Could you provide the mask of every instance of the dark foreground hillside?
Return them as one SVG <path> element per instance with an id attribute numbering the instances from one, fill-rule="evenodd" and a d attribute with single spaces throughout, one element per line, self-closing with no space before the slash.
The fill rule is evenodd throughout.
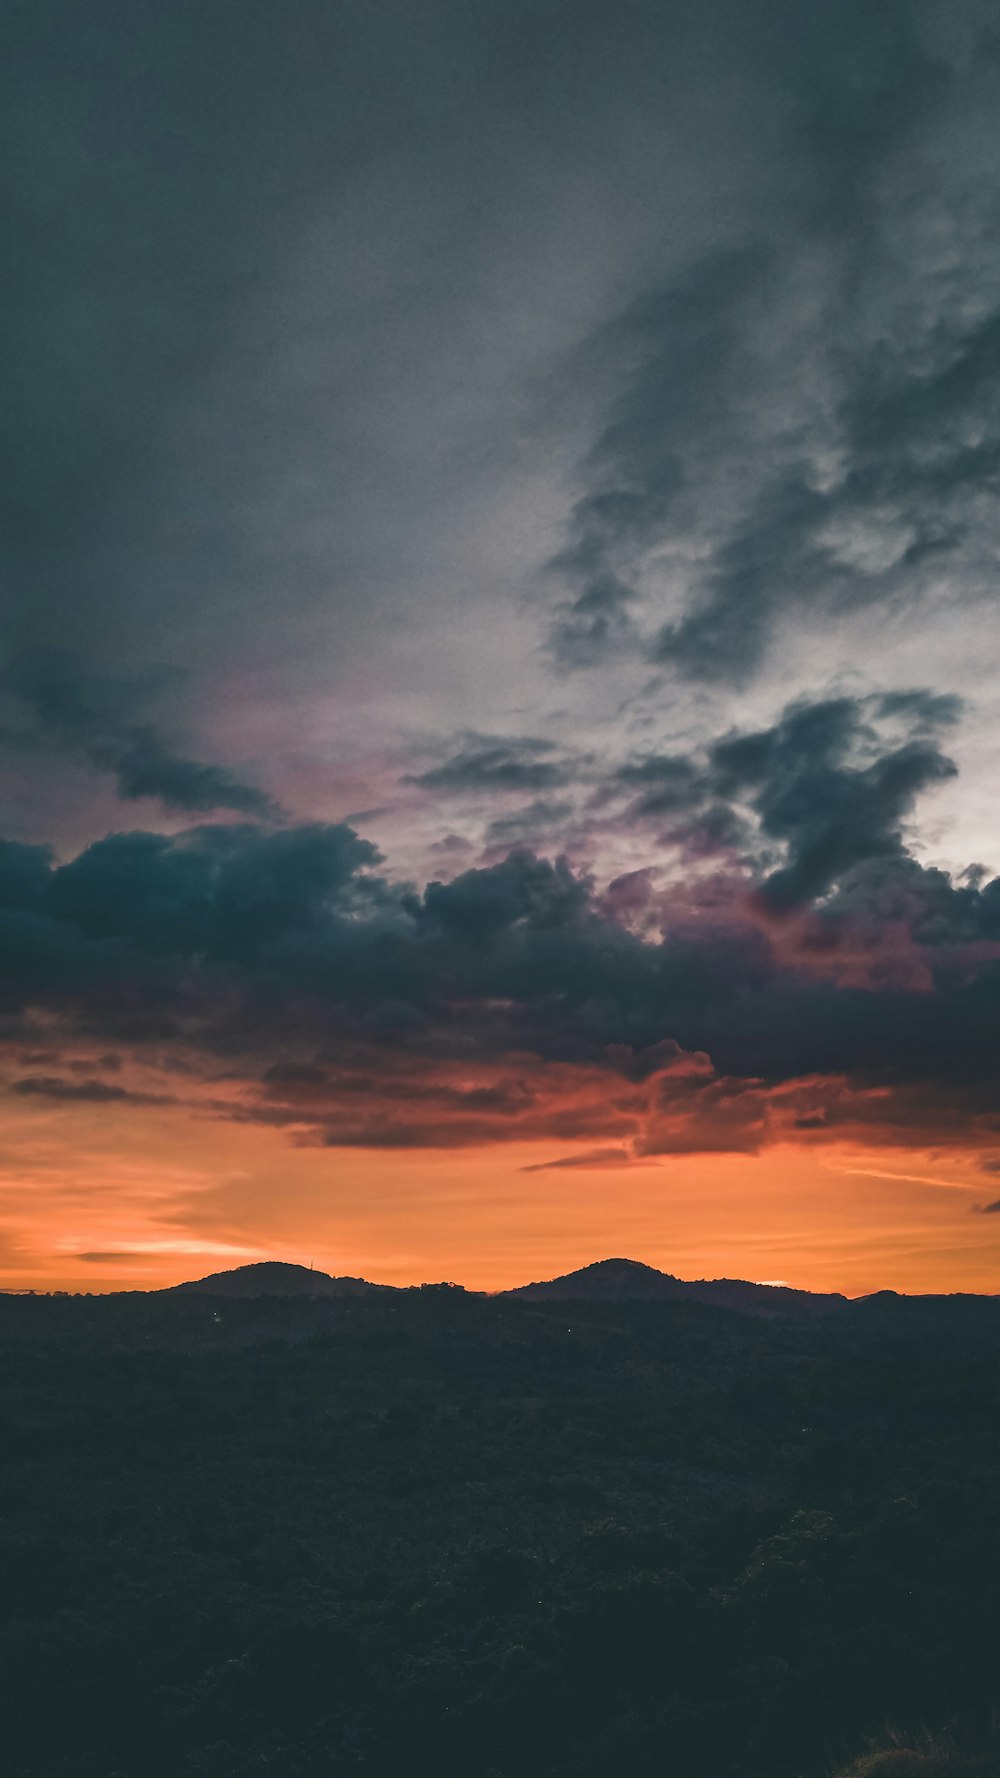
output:
<path id="1" fill-rule="evenodd" d="M 0 1579 L 3 1767 L 10 1778 L 325 1778 L 354 1773 L 384 1778 L 823 1778 L 849 1767 L 868 1778 L 988 1778 L 993 1710 L 1000 1700 L 1000 1316 L 996 1303 L 873 1303 L 827 1320 L 762 1320 L 695 1303 L 489 1300 L 441 1287 L 364 1298 L 226 1299 L 193 1293 L 94 1299 L 0 1299 Z"/>

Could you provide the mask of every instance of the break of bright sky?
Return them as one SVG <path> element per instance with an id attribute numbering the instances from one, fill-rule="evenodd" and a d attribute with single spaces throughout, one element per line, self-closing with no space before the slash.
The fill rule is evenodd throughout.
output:
<path id="1" fill-rule="evenodd" d="M 726 1274 L 844 1291 L 997 1289 L 1000 1278 L 1000 677 L 1000 21 L 980 0 L 817 1 L 470 0 L 172 0 L 13 0 L 0 79 L 6 217 L 0 669 L 0 1273 L 7 1288 L 150 1286 L 266 1256 L 397 1282 L 446 1277 L 493 1289 L 622 1252 L 689 1277 Z"/>

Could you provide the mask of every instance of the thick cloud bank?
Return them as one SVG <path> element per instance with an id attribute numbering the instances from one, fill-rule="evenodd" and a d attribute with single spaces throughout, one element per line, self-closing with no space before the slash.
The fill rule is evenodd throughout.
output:
<path id="1" fill-rule="evenodd" d="M 60 865 L 42 848 L 7 841 L 0 851 L 0 971 L 9 1086 L 15 1093 L 69 1101 L 186 1101 L 215 1115 L 286 1125 L 296 1140 L 338 1145 L 451 1147 L 545 1136 L 593 1141 L 607 1155 L 757 1150 L 782 1137 L 812 1142 L 862 1132 L 872 1140 L 996 1145 L 1000 1001 L 1000 881 L 954 880 L 911 857 L 903 829 L 919 793 L 952 771 L 937 738 L 955 717 L 952 706 L 918 695 L 868 705 L 847 698 L 791 707 L 771 730 L 727 736 L 696 759 L 647 759 L 626 773 L 625 795 L 651 800 L 657 820 L 722 812 L 742 843 L 698 872 L 658 880 L 651 869 L 601 888 L 589 875 L 525 849 L 418 890 L 390 879 L 375 848 L 346 825 L 204 825 L 172 837 L 145 832 L 114 833 Z"/>

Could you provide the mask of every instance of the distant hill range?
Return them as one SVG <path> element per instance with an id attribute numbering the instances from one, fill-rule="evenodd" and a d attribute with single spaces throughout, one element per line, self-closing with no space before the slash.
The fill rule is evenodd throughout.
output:
<path id="1" fill-rule="evenodd" d="M 728 1279 L 686 1281 L 634 1260 L 611 1257 L 552 1280 L 528 1284 L 503 1294 L 535 1300 L 645 1301 L 693 1301 L 762 1315 L 827 1314 L 839 1312 L 848 1306 L 849 1299 L 839 1294 L 820 1294 L 783 1286 Z"/>
<path id="2" fill-rule="evenodd" d="M 935 1312 L 935 1306 L 947 1303 L 952 1314 L 969 1315 L 988 1304 L 992 1315 L 1000 1297 L 957 1294 L 946 1296 L 901 1296 L 886 1290 L 853 1300 L 838 1293 L 815 1293 L 791 1287 L 731 1279 L 687 1281 L 640 1262 L 624 1258 L 608 1258 L 550 1280 L 536 1282 L 493 1294 L 493 1300 L 614 1303 L 647 1302 L 698 1303 L 761 1317 L 827 1317 L 854 1310 L 869 1319 L 906 1309 L 911 1317 Z M 285 1298 L 389 1298 L 402 1295 L 411 1287 L 398 1287 L 349 1276 L 336 1276 L 298 1264 L 273 1261 L 246 1264 L 154 1293 L 161 1296 L 182 1294 L 231 1299 Z M 467 1296 L 491 1294 L 462 1291 L 460 1286 L 426 1285 L 412 1289 L 450 1291 Z"/>
<path id="3" fill-rule="evenodd" d="M 536 1300 L 700 1302 L 759 1315 L 813 1315 L 834 1313 L 848 1307 L 848 1298 L 737 1280 L 686 1281 L 634 1260 L 615 1258 L 600 1261 L 560 1277 L 497 1293 L 501 1297 Z M 365 1297 L 394 1293 L 395 1287 L 348 1276 L 334 1276 L 302 1265 L 273 1261 L 247 1264 L 172 1287 L 170 1293 L 194 1293 L 226 1298 L 289 1297 Z"/>

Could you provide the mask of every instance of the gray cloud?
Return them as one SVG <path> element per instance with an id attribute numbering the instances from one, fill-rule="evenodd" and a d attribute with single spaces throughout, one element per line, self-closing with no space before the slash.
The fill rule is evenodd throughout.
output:
<path id="1" fill-rule="evenodd" d="M 995 367 L 1000 261 L 992 240 L 996 60 L 974 4 L 817 5 L 726 0 L 709 17 L 684 4 L 519 4 L 489 13 L 438 0 L 420 10 L 295 0 L 246 24 L 232 0 L 201 13 L 114 0 L 106 23 L 58 0 L 21 8 L 0 85 L 12 194 L 1 450 L 6 511 L 0 629 L 12 659 L 59 640 L 91 707 L 101 685 L 156 691 L 155 709 L 101 708 L 101 729 L 66 739 L 73 758 L 172 811 L 267 814 L 257 752 L 282 803 L 307 815 L 381 807 L 415 733 L 559 734 L 550 755 L 431 759 L 427 795 L 564 785 L 569 757 L 600 723 L 615 756 L 644 708 L 651 657 L 663 682 L 761 686 L 753 720 L 803 686 L 770 680 L 786 629 L 819 639 L 808 683 L 821 687 L 853 653 L 850 614 L 907 612 L 933 668 L 948 602 L 988 592 L 994 556 Z M 80 844 L 112 822 L 102 787 L 20 754 L 4 797 L 17 830 Z M 554 601 L 556 659 L 600 663 L 585 691 L 552 679 L 536 648 Z M 682 687 L 671 729 L 703 741 L 717 712 Z M 414 859 L 427 855 L 404 798 L 379 827 Z M 871 670 L 896 676 L 889 647 Z"/>
<path id="2" fill-rule="evenodd" d="M 558 751 L 554 742 L 534 737 L 495 737 L 472 735 L 447 761 L 420 774 L 411 776 L 408 781 L 432 791 L 459 794 L 543 790 L 564 785 L 576 774 L 572 763 L 551 756 Z"/>
<path id="3" fill-rule="evenodd" d="M 691 809 L 703 800 L 705 789 L 704 774 L 688 756 L 672 755 L 651 755 L 625 764 L 619 771 L 619 781 L 626 786 L 639 788 L 639 794 L 631 804 L 629 814 L 632 819 L 664 816 Z"/>
<path id="4" fill-rule="evenodd" d="M 683 6 L 574 7 L 560 0 L 473 13 L 454 0 L 413 8 L 297 0 L 247 21 L 233 0 L 211 10 L 114 1 L 99 23 L 63 0 L 20 8 L 0 79 L 6 165 L 15 169 L 5 278 L 4 405 L 0 442 L 6 515 L 0 625 L 26 650 L 58 638 L 88 676 L 186 668 L 182 760 L 218 757 L 217 728 L 236 700 L 266 711 L 289 754 L 300 742 L 300 703 L 321 691 L 354 703 L 360 678 L 376 730 L 401 692 L 452 733 L 480 703 L 484 725 L 521 693 L 535 637 L 511 623 L 527 569 L 552 541 L 544 507 L 554 472 L 540 465 L 541 502 L 523 471 L 530 387 L 618 276 L 615 265 L 662 225 L 643 202 L 662 203 L 662 165 L 688 137 L 674 97 L 682 92 L 703 145 L 691 175 L 719 166 L 732 182 L 725 132 L 706 128 L 713 98 L 692 99 L 706 38 Z M 121 782 L 199 807 L 235 788 L 168 771 L 147 734 L 124 751 Z M 608 178 L 609 157 L 632 193 L 626 210 Z"/>
<path id="5" fill-rule="evenodd" d="M 20 654 L 7 663 L 7 682 L 28 710 L 40 745 L 60 748 L 114 779 L 119 796 L 125 800 L 154 799 L 170 812 L 207 813 L 224 810 L 260 817 L 276 816 L 279 811 L 270 797 L 222 767 L 185 758 L 170 748 L 150 722 L 137 716 L 136 709 L 156 695 L 150 686 L 130 686 L 105 675 L 86 675 L 66 652 L 49 647 Z M 34 737 L 30 730 L 25 738 L 29 745 Z"/>
<path id="6" fill-rule="evenodd" d="M 506 848 L 537 841 L 540 836 L 556 832 L 566 824 L 574 814 L 575 805 L 567 801 L 560 802 L 540 799 L 493 820 L 487 826 L 484 837 L 487 846 Z"/>
<path id="7" fill-rule="evenodd" d="M 138 1259 L 148 1259 L 148 1252 L 137 1250 L 116 1249 L 118 1250 L 98 1250 L 77 1252 L 73 1257 L 88 1263 L 101 1264 L 112 1264 L 122 1262 L 132 1262 Z"/>
<path id="8" fill-rule="evenodd" d="M 68 1103 L 113 1104 L 123 1103 L 144 1106 L 156 1104 L 171 1104 L 176 1102 L 172 1097 L 159 1094 L 138 1093 L 96 1078 L 70 1081 L 54 1076 L 25 1076 L 12 1082 L 9 1090 L 23 1097 L 41 1098 Z"/>
<path id="9" fill-rule="evenodd" d="M 923 790 L 954 775 L 956 768 L 941 752 L 926 728 L 934 705 L 915 703 L 923 738 L 907 738 L 893 748 L 878 747 L 856 699 L 843 698 L 791 708 L 775 728 L 717 743 L 710 757 L 715 789 L 723 795 L 745 795 L 759 818 L 762 835 L 788 846 L 788 862 L 767 876 L 761 891 L 774 910 L 787 909 L 816 899 L 855 866 L 872 859 L 903 856 L 902 824 Z M 950 704 L 943 711 L 946 721 L 954 720 Z"/>
<path id="10" fill-rule="evenodd" d="M 700 753 L 651 753 L 628 760 L 616 771 L 614 783 L 628 798 L 617 817 L 628 828 L 655 826 L 660 843 L 678 849 L 689 864 L 717 856 L 738 859 L 756 880 L 761 895 L 774 913 L 818 900 L 858 865 L 882 858 L 903 861 L 905 825 L 923 791 L 954 779 L 957 769 L 941 748 L 941 737 L 958 723 L 961 700 L 915 689 L 864 698 L 844 696 L 790 704 L 770 728 L 721 738 Z M 607 782 L 596 800 L 607 810 Z"/>
<path id="11" fill-rule="evenodd" d="M 561 1157 L 549 1162 L 537 1163 L 523 1167 L 521 1171 L 527 1174 L 567 1170 L 614 1169 L 635 1165 L 635 1158 L 632 1152 L 624 1147 L 606 1146 L 575 1155 Z"/>
<path id="12" fill-rule="evenodd" d="M 636 615 L 644 558 L 669 536 L 672 516 L 697 469 L 696 456 L 721 426 L 736 370 L 743 307 L 764 276 L 769 255 L 761 248 L 751 247 L 713 254 L 678 283 L 643 301 L 597 337 L 587 354 L 572 363 L 572 375 L 586 375 L 589 361 L 619 360 L 629 367 L 625 388 L 613 399 L 607 421 L 588 454 L 584 470 L 592 488 L 575 503 L 569 522 L 570 543 L 549 562 L 549 570 L 567 581 L 573 597 L 560 608 L 552 637 L 556 658 L 568 666 L 595 664 L 616 648 L 639 645 Z"/>
<path id="13" fill-rule="evenodd" d="M 579 467 L 584 488 L 567 519 L 568 542 L 552 563 L 570 588 L 553 621 L 555 654 L 571 666 L 605 661 L 623 648 L 645 653 L 688 678 L 744 684 L 758 672 L 780 626 L 905 602 L 915 609 L 944 583 L 954 596 L 982 597 L 985 553 L 997 540 L 985 507 L 1000 464 L 997 406 L 1000 328 L 1000 257 L 983 236 L 998 193 L 984 119 L 996 102 L 999 73 L 993 40 L 983 40 L 974 75 L 915 5 L 855 16 L 849 43 L 828 40 L 831 16 L 819 8 L 814 30 L 793 28 L 783 68 L 797 107 L 798 181 L 768 190 L 746 245 L 707 252 L 598 331 L 568 373 L 601 391 L 594 442 Z"/>

